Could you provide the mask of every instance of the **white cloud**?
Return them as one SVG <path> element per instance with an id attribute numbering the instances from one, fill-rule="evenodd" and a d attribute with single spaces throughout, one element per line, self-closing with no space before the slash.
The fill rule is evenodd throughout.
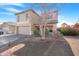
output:
<path id="1" fill-rule="evenodd" d="M 69 25 L 73 25 L 73 23 L 63 20 L 57 24 L 57 27 L 61 27 L 62 22 L 63 23 L 67 23 Z"/>
<path id="2" fill-rule="evenodd" d="M 66 20 L 70 19 L 61 15 L 59 15 L 58 20 L 59 18 L 58 22 L 57 27 L 61 27 L 62 22 L 63 23 L 67 23 L 69 25 L 73 25 L 74 23 L 67 21 Z"/>
<path id="3" fill-rule="evenodd" d="M 5 12 L 0 12 L 0 14 L 6 15 L 10 15 L 13 16 L 14 14 L 13 13 Z"/>
<path id="4" fill-rule="evenodd" d="M 0 3 L 0 7 L 3 7 L 9 5 L 13 5 L 21 7 L 25 7 L 20 3 Z"/>
<path id="5" fill-rule="evenodd" d="M 21 10 L 18 10 L 14 8 L 5 8 L 7 11 L 16 13 L 17 12 L 21 12 Z"/>
<path id="6" fill-rule="evenodd" d="M 11 5 L 22 6 L 24 6 L 20 3 L 8 3 Z"/>

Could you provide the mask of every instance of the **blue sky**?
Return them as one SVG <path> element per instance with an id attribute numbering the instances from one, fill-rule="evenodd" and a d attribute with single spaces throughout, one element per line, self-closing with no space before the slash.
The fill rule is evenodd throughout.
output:
<path id="1" fill-rule="evenodd" d="M 16 22 L 16 18 L 15 14 L 23 11 L 26 10 L 30 9 L 30 8 L 34 10 L 38 13 L 39 13 L 39 8 L 38 4 L 35 4 L 31 3 L 33 4 L 29 3 L 0 3 L 0 22 L 7 22 L 5 21 L 9 22 L 8 21 Z M 58 24 L 59 27 L 63 22 L 65 22 L 69 24 L 73 24 L 77 22 L 78 22 L 79 18 L 79 4 L 77 3 L 62 3 L 64 4 L 60 4 L 58 7 L 59 13 L 58 17 L 59 15 L 58 20 L 59 23 Z M 52 8 L 53 5 L 51 4 L 50 8 Z M 57 9 L 56 7 L 55 9 Z"/>

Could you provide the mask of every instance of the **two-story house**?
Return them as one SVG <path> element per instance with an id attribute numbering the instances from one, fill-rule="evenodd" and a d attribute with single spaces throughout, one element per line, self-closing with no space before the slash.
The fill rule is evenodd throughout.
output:
<path id="1" fill-rule="evenodd" d="M 37 31 L 38 30 L 40 34 L 41 34 L 41 33 L 43 29 L 44 26 L 47 30 L 48 29 L 50 28 L 52 30 L 56 30 L 56 25 L 58 21 L 58 12 L 57 11 L 53 11 L 50 15 L 49 17 L 48 14 L 39 15 L 34 11 L 35 10 L 30 9 L 29 10 L 21 12 L 16 14 L 17 20 L 17 26 L 16 24 L 17 28 L 16 33 L 21 34 L 27 35 L 31 35 L 34 34 L 34 30 Z M 46 15 L 46 19 L 43 21 L 43 19 L 44 15 Z M 45 26 L 44 23 L 42 22 L 45 22 Z M 42 24 L 42 28 L 41 26 Z"/>

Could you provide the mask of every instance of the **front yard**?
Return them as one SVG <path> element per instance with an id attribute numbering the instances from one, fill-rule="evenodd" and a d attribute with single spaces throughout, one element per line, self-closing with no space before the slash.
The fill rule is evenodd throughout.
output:
<path id="1" fill-rule="evenodd" d="M 7 49 L 5 49 L 5 51 L 0 52 L 0 55 L 6 55 L 4 56 L 10 55 L 11 57 L 11 55 L 26 56 L 47 56 L 45 55 L 50 56 L 71 56 L 76 55 L 74 56 L 79 56 L 79 37 L 77 36 L 62 36 L 62 35 L 58 33 L 54 33 L 56 34 L 53 34 L 52 38 L 50 35 L 50 37 L 46 37 L 46 39 L 42 41 L 40 39 L 42 38 L 38 37 L 37 38 L 35 37 L 27 38 L 27 36 L 24 40 L 25 35 L 23 38 L 22 35 L 16 36 L 18 35 L 12 35 L 9 37 L 5 37 L 1 38 L 3 37 L 0 38 L 0 42 L 5 42 L 5 43 L 9 41 L 14 42 L 12 41 L 16 41 L 17 42 L 10 44 L 13 46 Z M 23 39 L 20 38 L 21 36 L 22 38 Z M 4 39 L 4 40 L 1 39 L 5 38 Z M 21 39 L 18 39 L 19 38 Z"/>
<path id="2" fill-rule="evenodd" d="M 26 39 L 28 38 L 23 39 L 25 40 L 18 43 L 18 40 L 17 43 L 19 44 L 15 45 L 13 44 L 15 43 L 11 44 L 15 46 L 8 48 L 10 49 L 6 49 L 6 50 L 1 52 L 1 55 L 5 55 L 5 56 L 9 55 L 12 56 L 10 55 L 23 56 L 73 56 L 74 55 L 71 49 L 71 48 L 68 43 L 63 37 L 64 36 L 60 35 L 57 31 L 57 33 L 54 33 L 53 36 L 49 37 L 51 38 L 46 38 L 46 39 L 42 41 L 43 40 L 38 40 L 38 37 L 36 40 L 36 37 L 29 38 L 29 40 Z M 39 39 L 41 39 L 40 37 Z M 21 40 L 23 40 L 22 38 Z M 11 53 L 8 53 L 9 52 Z"/>

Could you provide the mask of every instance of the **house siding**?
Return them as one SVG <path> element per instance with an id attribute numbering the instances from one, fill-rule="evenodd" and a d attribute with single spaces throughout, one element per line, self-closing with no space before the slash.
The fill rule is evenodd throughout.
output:
<path id="1" fill-rule="evenodd" d="M 28 14 L 26 11 L 25 13 L 19 14 L 15 17 L 17 17 L 17 22 L 23 22 L 27 21 L 28 18 L 26 17 Z"/>
<path id="2" fill-rule="evenodd" d="M 33 12 L 31 11 L 29 11 L 29 16 L 31 24 L 39 24 L 40 22 L 40 16 L 39 16 Z"/>

